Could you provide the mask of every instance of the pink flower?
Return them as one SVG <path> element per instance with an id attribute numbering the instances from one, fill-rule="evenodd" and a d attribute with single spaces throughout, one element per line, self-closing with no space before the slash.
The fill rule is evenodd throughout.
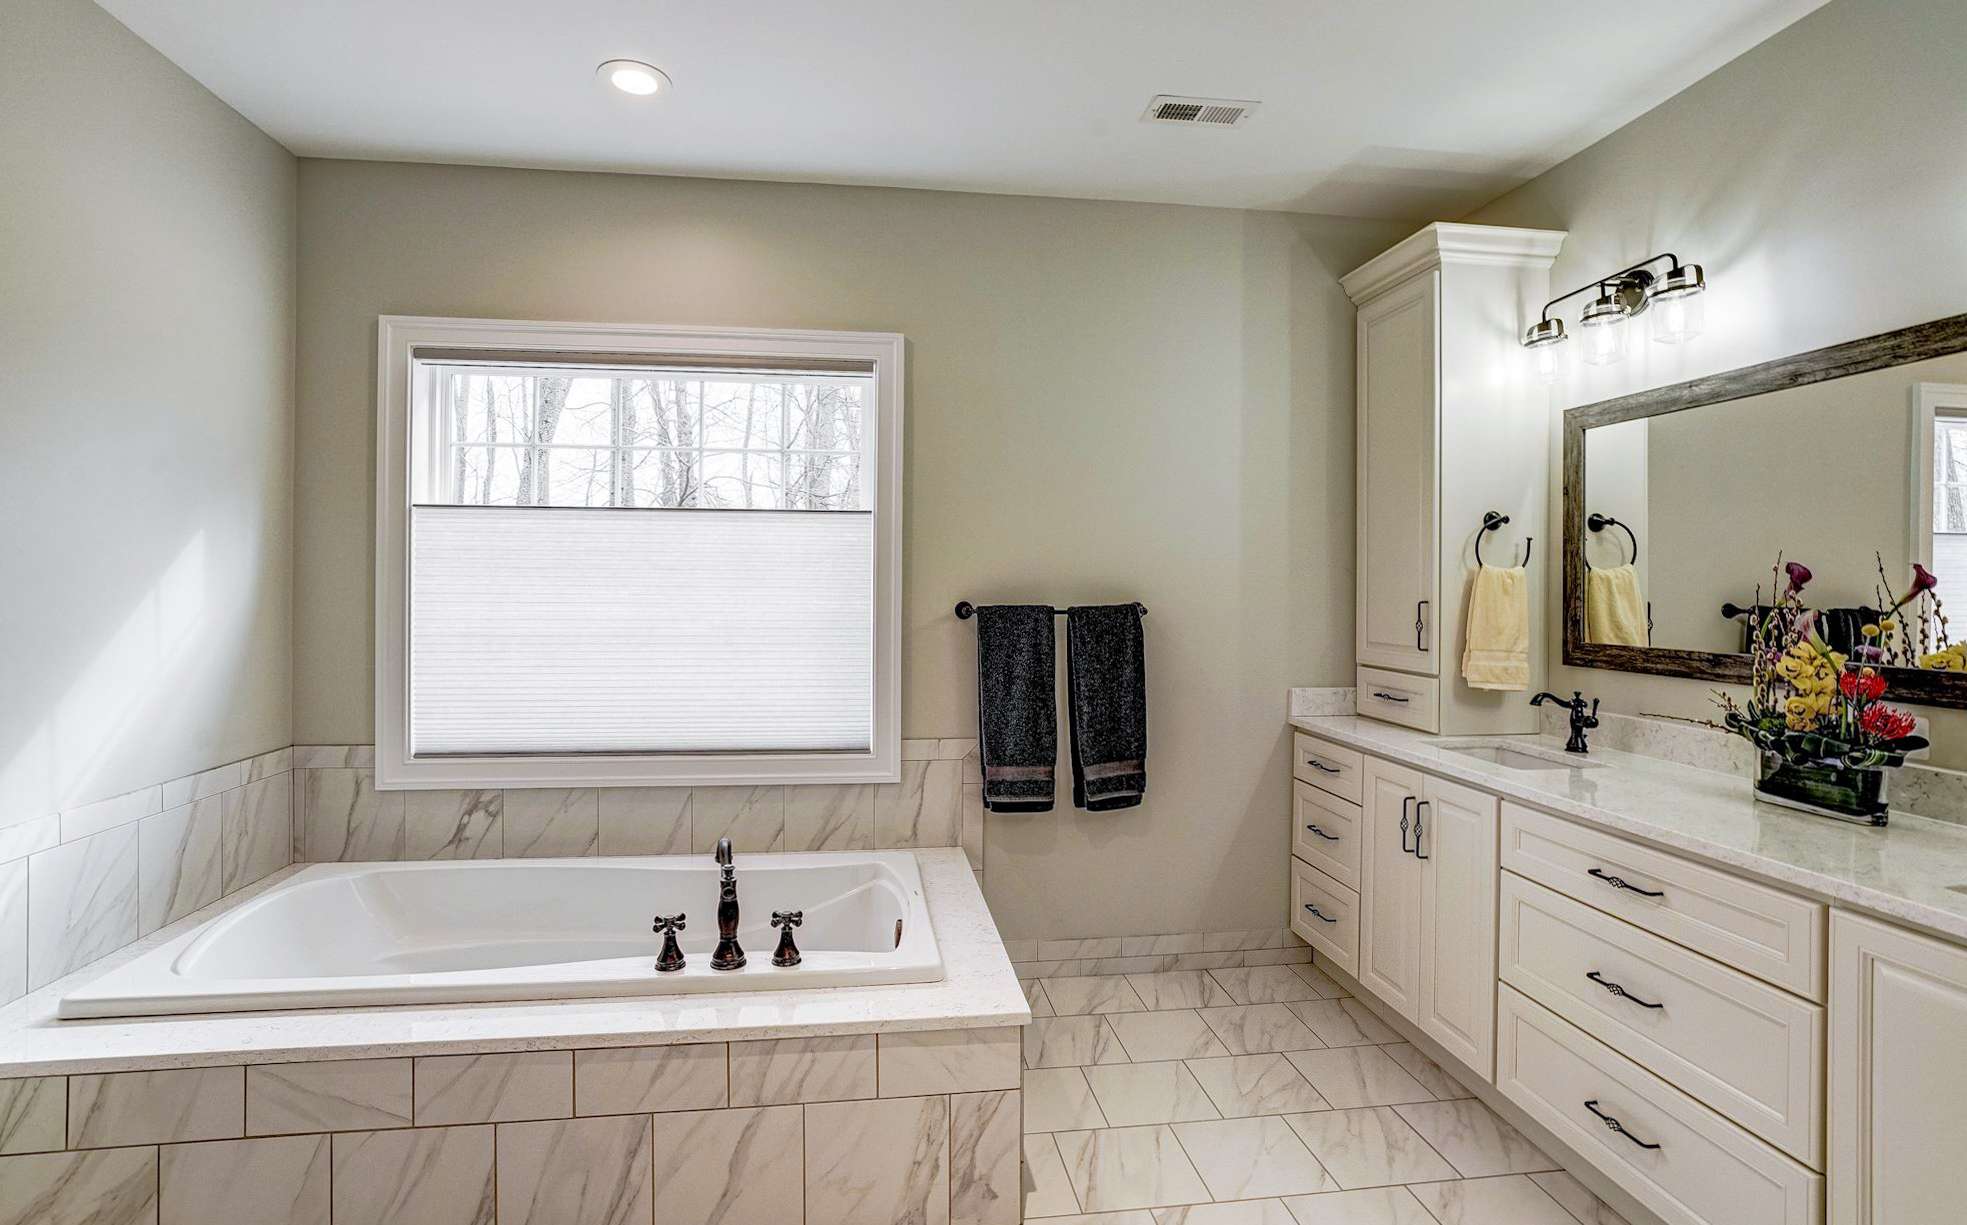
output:
<path id="1" fill-rule="evenodd" d="M 1791 561 L 1786 563 L 1784 568 L 1788 581 L 1788 594 L 1793 595 L 1799 592 L 1813 577 L 1811 570 L 1800 562 Z"/>
<path id="2" fill-rule="evenodd" d="M 1929 591 L 1937 587 L 1938 581 L 1937 577 L 1928 571 L 1920 563 L 1913 563 L 1914 579 L 1909 595 L 1915 595 Z"/>

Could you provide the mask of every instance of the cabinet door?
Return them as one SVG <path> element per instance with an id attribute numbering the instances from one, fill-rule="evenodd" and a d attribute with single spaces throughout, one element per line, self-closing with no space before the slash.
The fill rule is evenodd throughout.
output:
<path id="1" fill-rule="evenodd" d="M 1357 320 L 1357 662 L 1438 676 L 1436 624 L 1441 613 L 1437 588 L 1438 270 L 1410 280 L 1360 308 Z"/>
<path id="2" fill-rule="evenodd" d="M 1498 800 L 1493 796 L 1430 776 L 1424 780 L 1419 806 L 1418 862 L 1422 868 L 1419 931 L 1419 992 L 1417 1024 L 1487 1081 L 1493 1077 L 1496 970 L 1496 909 L 1498 878 Z"/>
<path id="3" fill-rule="evenodd" d="M 1412 853 L 1414 812 L 1422 796 L 1423 778 L 1418 772 L 1368 757 L 1364 764 L 1364 839 L 1362 845 L 1359 956 L 1359 980 L 1381 1000 L 1410 1020 L 1418 1017 L 1420 970 L 1419 964 L 1422 862 Z"/>
<path id="4" fill-rule="evenodd" d="M 1967 988 L 1967 949 L 1840 911 L 1831 912 L 1828 1219 L 1831 1225 L 1933 1225 L 1962 1220 L 1961 1153 L 1967 1150 Z"/>

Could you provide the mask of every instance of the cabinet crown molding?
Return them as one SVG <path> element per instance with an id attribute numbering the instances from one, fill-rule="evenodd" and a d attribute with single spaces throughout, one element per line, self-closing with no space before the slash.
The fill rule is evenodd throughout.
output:
<path id="1" fill-rule="evenodd" d="M 1356 306 L 1419 272 L 1447 264 L 1502 265 L 1549 269 L 1569 232 L 1441 222 L 1431 224 L 1341 278 L 1341 284 Z"/>

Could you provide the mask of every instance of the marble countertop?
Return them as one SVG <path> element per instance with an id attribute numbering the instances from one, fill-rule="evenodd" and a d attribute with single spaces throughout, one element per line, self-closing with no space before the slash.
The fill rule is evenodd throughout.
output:
<path id="1" fill-rule="evenodd" d="M 1524 772 L 1452 752 L 1447 746 L 1458 741 L 1518 741 L 1561 750 L 1562 739 L 1549 737 L 1439 737 L 1356 716 L 1291 718 L 1292 728 L 1653 844 L 1696 856 L 1792 890 L 1967 943 L 1967 826 L 1894 812 L 1885 828 L 1862 826 L 1755 802 L 1748 779 L 1615 750 L 1593 749 L 1589 756 L 1601 769 Z"/>
<path id="2" fill-rule="evenodd" d="M 66 1021 L 55 1018 L 56 1004 L 66 991 L 251 898 L 305 865 L 283 871 L 0 1010 L 0 1078 L 125 1070 L 364 1057 L 527 1051 L 1022 1025 L 1031 1017 L 998 932 L 962 849 L 915 851 L 946 974 L 938 983 L 823 989 L 508 1003 L 198 1014 L 172 1017 Z"/>

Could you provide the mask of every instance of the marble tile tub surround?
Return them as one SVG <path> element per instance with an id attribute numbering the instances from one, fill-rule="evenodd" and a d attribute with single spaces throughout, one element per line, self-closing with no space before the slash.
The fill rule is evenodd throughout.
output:
<path id="1" fill-rule="evenodd" d="M 292 751 L 285 748 L 0 828 L 0 1004 L 7 1003 L 286 867 L 292 860 Z"/>
<path id="2" fill-rule="evenodd" d="M 519 1003 L 194 1015 L 123 1021 L 59 1022 L 54 1009 L 65 990 L 279 884 L 285 872 L 236 894 L 0 1011 L 0 1079 L 222 1065 L 316 1064 L 320 1061 L 665 1046 L 696 1043 L 1000 1028 L 1021 1025 L 1031 1016 L 983 896 L 960 848 L 934 848 L 914 851 L 946 970 L 941 982 L 887 986 Z M 916 1051 L 907 1066 L 935 1063 L 936 1051 Z"/>
<path id="3" fill-rule="evenodd" d="M 753 1221 L 837 1225 L 906 1221 L 940 1225 L 1019 1225 L 1023 1123 L 1019 1028 L 999 1028 L 659 1046 L 233 1066 L 0 1080 L 0 1225 L 88 1222 L 92 1225 L 446 1225 L 728 1225 Z M 839 1045 L 849 1040 L 864 1057 L 865 1075 L 838 1076 Z"/>
<path id="4" fill-rule="evenodd" d="M 961 846 L 978 872 L 983 868 L 984 818 L 975 738 L 904 739 L 902 779 L 894 784 L 403 791 L 378 791 L 373 783 L 373 746 L 298 746 L 293 750 L 294 834 L 292 857 L 295 862 L 707 853 L 726 835 L 740 852 L 885 850 Z"/>
<path id="5" fill-rule="evenodd" d="M 1097 1225 L 1625 1225 L 1621 1218 L 1532 1143 L 1313 965 L 1025 981 L 1036 1018 L 1026 1030 L 1024 1100 L 1028 1222 Z"/>
<path id="6" fill-rule="evenodd" d="M 1522 772 L 1453 752 L 1454 741 L 1366 718 L 1328 717 L 1291 720 L 1299 730 L 1617 833 L 1688 854 L 1810 896 L 1932 932 L 1958 942 L 1967 937 L 1967 859 L 1967 827 L 1913 815 L 1896 815 L 1884 829 L 1857 825 L 1754 802 L 1747 777 L 1594 745 L 1590 756 L 1602 769 Z M 1561 749 L 1561 739 L 1545 737 L 1546 748 Z"/>

